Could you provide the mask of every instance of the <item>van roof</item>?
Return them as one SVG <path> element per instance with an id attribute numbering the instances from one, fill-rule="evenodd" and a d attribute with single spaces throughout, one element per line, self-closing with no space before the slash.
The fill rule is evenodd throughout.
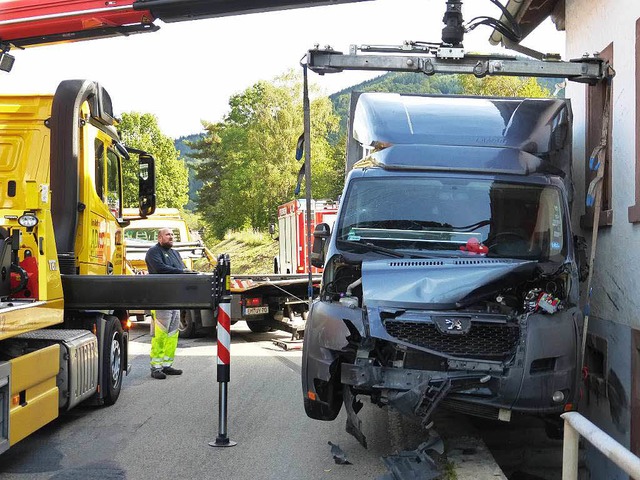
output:
<path id="1" fill-rule="evenodd" d="M 353 121 L 353 135 L 362 145 L 373 148 L 387 144 L 458 145 L 458 146 L 503 147 L 515 148 L 536 155 L 543 155 L 564 146 L 571 118 L 571 113 L 568 100 L 552 98 L 504 98 L 436 95 L 417 95 L 390 93 L 370 93 L 360 93 Z"/>

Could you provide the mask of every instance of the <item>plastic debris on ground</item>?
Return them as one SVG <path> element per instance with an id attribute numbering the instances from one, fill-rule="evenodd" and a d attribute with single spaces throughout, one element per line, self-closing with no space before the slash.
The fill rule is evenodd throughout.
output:
<path id="1" fill-rule="evenodd" d="M 331 446 L 330 451 L 333 458 L 336 464 L 343 465 L 353 465 L 346 459 L 346 455 L 340 447 L 336 444 L 333 444 L 330 440 L 327 444 Z"/>
<path id="2" fill-rule="evenodd" d="M 429 440 L 420 444 L 416 450 L 410 451 L 403 451 L 397 454 L 384 457 L 382 459 L 389 472 L 377 478 L 377 480 L 431 480 L 439 478 L 441 474 L 440 470 L 437 464 L 427 452 L 432 451 L 436 452 L 441 455 L 444 453 L 444 445 L 438 434 L 431 430 Z"/>
<path id="3" fill-rule="evenodd" d="M 303 340 L 292 340 L 288 341 L 280 340 L 273 340 L 273 344 L 278 347 L 286 351 L 297 350 L 302 350 L 303 346 Z"/>

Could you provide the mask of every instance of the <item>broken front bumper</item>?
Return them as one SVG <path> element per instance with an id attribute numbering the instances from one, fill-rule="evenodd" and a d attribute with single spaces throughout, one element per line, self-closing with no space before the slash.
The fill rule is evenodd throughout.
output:
<path id="1" fill-rule="evenodd" d="M 577 307 L 552 314 L 528 314 L 516 319 L 486 315 L 467 315 L 470 327 L 462 334 L 444 334 L 437 329 L 437 321 L 448 313 L 415 310 L 394 316 L 385 315 L 385 309 L 357 309 L 343 307 L 339 303 L 320 302 L 314 304 L 307 326 L 303 359 L 303 392 L 314 392 L 315 380 L 330 381 L 338 371 L 340 384 L 351 386 L 355 394 L 370 395 L 380 399 L 379 404 L 391 404 L 401 410 L 421 415 L 428 414 L 439 402 L 467 413 L 496 418 L 507 410 L 537 414 L 555 414 L 563 411 L 577 394 L 579 337 L 582 326 L 582 315 Z M 395 349 L 394 362 L 383 362 L 378 353 L 382 346 Z M 459 312 L 449 312 L 453 318 L 465 316 Z M 354 339 L 358 336 L 357 351 L 353 351 Z M 339 361 L 340 369 L 334 367 Z"/>
<path id="2" fill-rule="evenodd" d="M 341 382 L 365 393 L 379 392 L 383 402 L 391 404 L 400 410 L 427 416 L 440 401 L 469 413 L 497 418 L 502 410 L 541 414 L 561 413 L 567 404 L 573 401 L 577 388 L 579 335 L 582 325 L 582 316 L 578 308 L 574 308 L 552 314 L 535 314 L 523 315 L 517 319 L 490 315 L 466 314 L 458 312 L 425 312 L 415 311 L 392 316 L 386 315 L 384 309 L 370 309 L 367 313 L 371 337 L 394 348 L 397 356 L 392 366 L 382 366 L 376 360 L 374 350 L 366 357 L 360 352 L 354 363 L 343 363 L 341 367 Z M 458 325 L 458 319 L 464 328 L 447 330 L 446 326 Z"/>

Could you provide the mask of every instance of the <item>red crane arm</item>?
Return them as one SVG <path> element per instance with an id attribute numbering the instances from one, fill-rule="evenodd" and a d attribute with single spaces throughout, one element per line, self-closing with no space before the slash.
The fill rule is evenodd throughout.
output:
<path id="1" fill-rule="evenodd" d="M 152 21 L 159 19 L 165 22 L 177 22 L 198 19 L 286 9 L 355 2 L 364 0 L 45 0 L 3 0 L 0 4 L 0 47 L 4 46 L 5 51 L 11 46 L 20 47 L 66 41 L 72 41 L 158 30 Z"/>

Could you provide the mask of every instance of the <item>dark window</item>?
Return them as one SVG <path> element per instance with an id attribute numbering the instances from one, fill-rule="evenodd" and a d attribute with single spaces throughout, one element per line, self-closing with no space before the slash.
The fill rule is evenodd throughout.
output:
<path id="1" fill-rule="evenodd" d="M 602 134 L 603 112 L 607 88 L 605 82 L 601 82 L 596 85 L 587 87 L 586 96 L 586 123 L 585 154 L 585 194 L 596 173 L 589 168 L 589 158 L 594 150 L 600 143 Z M 609 128 L 605 158 L 605 170 L 602 188 L 601 210 L 599 220 L 600 226 L 612 225 L 613 221 L 612 198 L 612 175 L 611 134 L 613 123 L 611 101 L 609 107 Z M 581 219 L 581 227 L 586 228 L 593 227 L 593 207 L 586 207 L 585 213 Z M 609 44 L 599 55 L 613 65 L 613 44 Z"/>
<path id="2" fill-rule="evenodd" d="M 104 201 L 104 153 L 105 151 L 104 144 L 101 140 L 97 139 L 95 141 L 95 184 L 96 192 L 99 198 Z"/>
<path id="3" fill-rule="evenodd" d="M 108 148 L 107 155 L 107 189 L 106 204 L 117 219 L 121 217 L 121 190 L 120 163 L 118 155 L 112 150 Z"/>
<path id="4" fill-rule="evenodd" d="M 533 184 L 503 182 L 485 179 L 409 177 L 357 179 L 351 183 L 345 198 L 341 216 L 337 228 L 338 240 L 345 241 L 344 245 L 355 242 L 370 243 L 401 250 L 446 250 L 461 253 L 461 247 L 467 248 L 474 244 L 487 246 L 489 256 L 557 261 L 563 261 L 566 248 L 565 214 L 560 190 L 553 186 Z"/>
<path id="5" fill-rule="evenodd" d="M 157 242 L 157 239 L 159 227 L 143 228 L 134 227 L 136 228 L 127 228 L 125 231 L 125 239 L 132 240 L 142 242 L 148 242 L 153 243 Z M 171 228 L 174 236 L 174 242 L 182 242 L 180 232 L 178 228 Z"/>

